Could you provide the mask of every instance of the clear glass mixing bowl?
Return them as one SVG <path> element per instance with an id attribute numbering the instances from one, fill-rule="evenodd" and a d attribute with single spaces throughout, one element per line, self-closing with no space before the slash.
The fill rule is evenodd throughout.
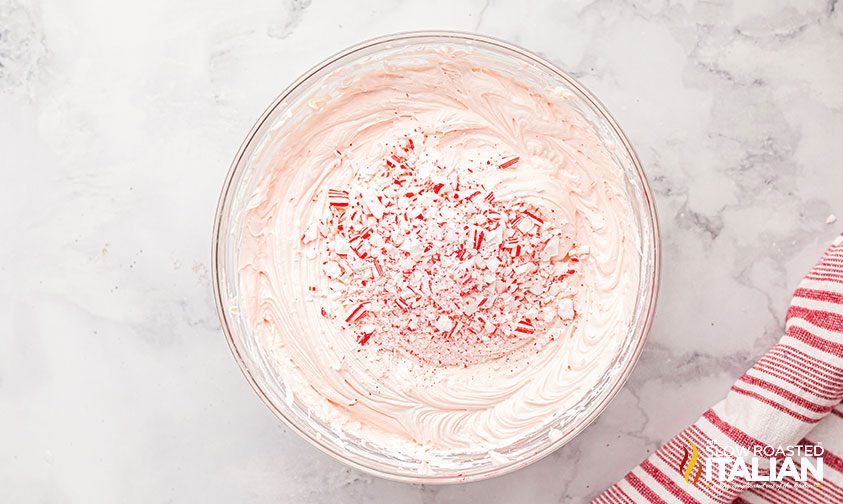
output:
<path id="1" fill-rule="evenodd" d="M 232 352 L 243 372 L 259 396 L 278 417 L 315 446 L 346 464 L 382 477 L 413 483 L 450 483 L 478 480 L 514 471 L 540 459 L 568 442 L 595 420 L 625 383 L 642 350 L 654 311 L 659 278 L 659 234 L 652 196 L 637 156 L 624 133 L 597 99 L 569 75 L 540 57 L 507 43 L 478 35 L 449 32 L 414 32 L 387 36 L 359 44 L 325 60 L 307 72 L 281 93 L 252 128 L 234 159 L 221 193 L 215 221 L 212 258 L 214 287 L 218 312 Z M 267 170 L 277 144 L 270 141 L 308 113 L 307 101 L 312 97 L 322 95 L 339 84 L 343 67 L 364 65 L 401 64 L 403 55 L 423 49 L 440 49 L 444 47 L 463 50 L 472 57 L 517 71 L 525 82 L 567 90 L 575 107 L 592 122 L 605 144 L 611 146 L 618 169 L 623 171 L 637 222 L 641 245 L 640 282 L 636 304 L 627 335 L 614 359 L 595 387 L 568 411 L 505 448 L 496 450 L 510 461 L 503 464 L 483 454 L 454 455 L 447 465 L 434 466 L 409 456 L 385 451 L 353 437 L 341 436 L 310 414 L 297 400 L 289 401 L 284 383 L 274 370 L 271 355 L 251 333 L 241 313 L 238 256 L 243 225 L 242 210 L 259 176 Z"/>

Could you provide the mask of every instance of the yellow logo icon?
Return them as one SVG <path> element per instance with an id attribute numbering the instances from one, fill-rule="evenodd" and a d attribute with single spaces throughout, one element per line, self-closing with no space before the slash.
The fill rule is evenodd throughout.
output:
<path id="1" fill-rule="evenodd" d="M 696 468 L 696 473 L 693 479 L 693 485 L 697 485 L 702 473 L 703 465 L 699 458 L 699 453 L 698 449 L 694 443 L 690 441 L 691 452 L 689 453 L 688 449 L 683 447 L 684 455 L 679 466 L 679 471 L 683 476 L 686 482 L 691 482 L 691 476 Z"/>

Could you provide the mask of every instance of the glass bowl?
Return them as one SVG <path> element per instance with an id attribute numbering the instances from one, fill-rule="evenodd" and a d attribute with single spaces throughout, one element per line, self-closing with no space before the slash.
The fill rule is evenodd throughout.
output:
<path id="1" fill-rule="evenodd" d="M 659 272 L 659 233 L 652 195 L 638 159 L 627 137 L 598 100 L 573 78 L 544 59 L 505 42 L 472 34 L 449 32 L 414 32 L 391 35 L 361 43 L 327 59 L 307 72 L 280 94 L 253 126 L 236 155 L 222 189 L 214 225 L 212 251 L 213 281 L 218 312 L 233 355 L 254 390 L 275 415 L 312 444 L 341 462 L 375 475 L 395 480 L 417 483 L 451 483 L 478 480 L 511 472 L 538 460 L 567 443 L 595 420 L 625 383 L 641 352 L 651 323 L 657 295 Z M 570 409 L 505 448 L 495 450 L 504 456 L 505 464 L 487 455 L 455 455 L 449 463 L 432 466 L 423 460 L 371 446 L 364 440 L 339 434 L 315 417 L 291 395 L 274 369 L 271 355 L 251 333 L 242 313 L 238 258 L 243 227 L 242 211 L 258 177 L 267 167 L 277 146 L 270 140 L 283 134 L 285 126 L 296 121 L 298 116 L 308 113 L 307 100 L 324 94 L 341 79 L 343 69 L 353 65 L 392 63 L 414 50 L 442 48 L 458 49 L 468 54 L 515 68 L 526 82 L 539 82 L 562 90 L 576 109 L 589 120 L 604 143 L 610 147 L 618 169 L 623 171 L 638 230 L 641 247 L 640 278 L 636 302 L 627 334 L 617 354 L 596 385 Z"/>

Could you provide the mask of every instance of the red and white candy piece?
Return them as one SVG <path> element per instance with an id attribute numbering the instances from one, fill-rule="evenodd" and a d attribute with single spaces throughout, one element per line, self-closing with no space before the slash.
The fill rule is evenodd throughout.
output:
<path id="1" fill-rule="evenodd" d="M 373 276 L 376 278 L 384 276 L 384 271 L 383 267 L 380 262 L 376 259 L 372 262 L 373 268 Z"/>
<path id="2" fill-rule="evenodd" d="M 367 312 L 366 307 L 367 303 L 359 303 L 352 308 L 345 320 L 346 323 L 350 323 L 355 322 L 361 319 L 365 316 Z"/>
<path id="3" fill-rule="evenodd" d="M 535 333 L 535 328 L 531 320 L 527 318 L 523 318 L 516 324 L 515 332 L 524 335 L 529 335 Z"/>
<path id="4" fill-rule="evenodd" d="M 480 250 L 482 244 L 485 237 L 485 231 L 481 229 L 474 229 L 472 234 L 473 248 L 476 250 Z"/>
<path id="5" fill-rule="evenodd" d="M 361 332 L 357 339 L 357 343 L 362 346 L 362 345 L 366 344 L 371 337 L 374 333 L 374 331 L 369 331 L 371 332 Z"/>
<path id="6" fill-rule="evenodd" d="M 349 206 L 349 195 L 348 191 L 342 190 L 332 189 L 328 189 L 328 203 L 330 207 L 343 210 Z"/>
<path id="7" fill-rule="evenodd" d="M 522 248 L 519 239 L 515 237 L 510 237 L 505 240 L 502 246 L 504 250 L 508 251 L 511 256 L 516 257 L 520 256 Z"/>
<path id="8" fill-rule="evenodd" d="M 530 220 L 534 222 L 535 225 L 540 227 L 544 224 L 544 220 L 537 216 L 535 213 L 528 211 L 524 210 L 523 215 L 530 219 Z"/>
<path id="9" fill-rule="evenodd" d="M 523 234 L 529 234 L 533 232 L 533 230 L 539 227 L 543 224 L 543 220 L 538 217 L 534 214 L 525 210 L 515 221 L 513 224 L 515 228 Z"/>
<path id="10" fill-rule="evenodd" d="M 504 162 L 499 165 L 499 168 L 504 169 L 508 168 L 518 163 L 520 159 L 521 158 L 516 156 Z"/>

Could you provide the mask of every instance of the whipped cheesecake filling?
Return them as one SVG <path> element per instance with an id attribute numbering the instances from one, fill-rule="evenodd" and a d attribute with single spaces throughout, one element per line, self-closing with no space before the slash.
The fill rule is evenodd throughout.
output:
<path id="1" fill-rule="evenodd" d="M 247 206 L 240 254 L 241 310 L 257 338 L 268 350 L 290 396 L 335 430 L 359 436 L 372 444 L 417 453 L 494 450 L 546 425 L 588 393 L 611 364 L 629 330 L 640 281 L 639 235 L 623 172 L 589 120 L 557 91 L 530 87 L 510 74 L 476 66 L 459 53 L 420 53 L 417 64 L 363 71 L 346 77 L 339 89 L 311 99 L 305 118 L 284 132 L 277 155 L 257 181 Z"/>

